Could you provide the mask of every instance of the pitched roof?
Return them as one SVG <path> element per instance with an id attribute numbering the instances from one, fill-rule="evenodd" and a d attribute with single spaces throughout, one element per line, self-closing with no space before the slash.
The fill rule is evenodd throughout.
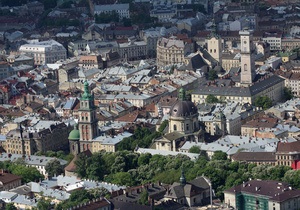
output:
<path id="1" fill-rule="evenodd" d="M 240 152 L 238 153 L 237 153 L 232 156 L 232 160 L 241 161 L 259 162 L 262 161 L 274 162 L 276 161 L 276 157 L 274 152 Z"/>
<path id="2" fill-rule="evenodd" d="M 296 141 L 294 142 L 279 142 L 277 146 L 277 152 L 280 153 L 300 153 L 300 141 Z"/>
<path id="3" fill-rule="evenodd" d="M 251 180 L 245 183 L 231 188 L 224 191 L 226 193 L 234 194 L 239 193 L 245 193 L 257 196 L 268 198 L 273 201 L 279 202 L 283 202 L 294 197 L 300 197 L 300 190 L 291 188 L 288 183 L 278 182 L 280 181 L 268 180 Z"/>
<path id="4" fill-rule="evenodd" d="M 2 184 L 4 185 L 17 180 L 21 180 L 21 177 L 10 173 L 5 173 L 1 172 L 0 175 L 0 182 L 4 183 Z"/>

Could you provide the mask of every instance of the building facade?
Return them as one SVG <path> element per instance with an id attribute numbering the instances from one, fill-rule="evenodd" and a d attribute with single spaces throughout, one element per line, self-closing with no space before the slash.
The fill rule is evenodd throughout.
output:
<path id="1" fill-rule="evenodd" d="M 181 40 L 179 40 L 175 37 L 174 37 L 167 38 L 159 38 L 157 44 L 157 65 L 159 66 L 174 65 L 178 63 L 184 63 L 184 57 L 194 51 L 193 44 L 191 43 L 187 43 Z"/>
<path id="2" fill-rule="evenodd" d="M 300 208 L 300 190 L 291 188 L 287 183 L 284 183 L 270 180 L 266 181 L 258 180 L 251 180 L 240 185 L 236 186 L 224 191 L 224 202 L 235 209 L 253 209 L 276 210 L 282 210 L 287 209 L 292 210 L 296 210 Z"/>
<path id="3" fill-rule="evenodd" d="M 61 44 L 54 40 L 49 40 L 47 41 L 37 42 L 29 44 L 21 45 L 19 49 L 20 52 L 34 58 L 34 64 L 37 65 L 43 65 L 49 63 L 54 63 L 59 60 L 65 60 L 67 57 L 67 55 L 65 47 Z"/>

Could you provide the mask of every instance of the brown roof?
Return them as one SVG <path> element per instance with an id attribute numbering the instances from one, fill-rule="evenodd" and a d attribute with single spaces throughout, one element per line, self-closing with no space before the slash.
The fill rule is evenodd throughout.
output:
<path id="1" fill-rule="evenodd" d="M 238 161 L 261 162 L 271 162 L 276 161 L 276 158 L 275 153 L 271 152 L 238 152 L 232 156 L 232 160 Z"/>
<path id="2" fill-rule="evenodd" d="M 278 142 L 277 148 L 277 152 L 280 153 L 300 153 L 300 141 L 296 141 L 294 142 Z"/>
<path id="3" fill-rule="evenodd" d="M 249 121 L 243 125 L 241 126 L 244 127 L 261 128 L 272 128 L 276 127 L 278 120 L 279 119 L 272 117 L 264 116 L 257 119 L 254 119 L 250 121 Z"/>
<path id="4" fill-rule="evenodd" d="M 159 102 L 162 108 L 163 107 L 170 107 L 174 105 L 177 101 L 177 97 L 167 96 L 163 97 L 159 100 Z"/>
<path id="5" fill-rule="evenodd" d="M 21 177 L 10 173 L 2 173 L 1 171 L 0 176 L 0 182 L 4 183 L 2 184 L 4 185 L 17 180 L 21 180 Z"/>
<path id="6" fill-rule="evenodd" d="M 300 197 L 300 190 L 290 188 L 289 184 L 277 181 L 271 180 L 251 180 L 245 183 L 231 188 L 227 190 L 225 190 L 225 192 L 234 194 L 239 193 L 246 193 L 252 195 L 263 197 L 264 197 L 270 200 L 278 202 L 283 202 L 289 199 L 297 197 Z"/>
<path id="7" fill-rule="evenodd" d="M 80 210 L 92 210 L 99 209 L 103 207 L 107 207 L 111 206 L 110 202 L 105 199 L 102 199 L 102 200 L 90 202 L 85 204 L 82 204 L 84 205 L 80 207 L 76 207 L 73 209 Z"/>

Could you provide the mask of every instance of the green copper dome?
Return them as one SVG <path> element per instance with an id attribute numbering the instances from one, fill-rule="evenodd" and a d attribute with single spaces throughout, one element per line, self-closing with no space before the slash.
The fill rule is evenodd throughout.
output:
<path id="1" fill-rule="evenodd" d="M 84 92 L 81 97 L 81 100 L 93 100 L 93 96 L 94 95 L 90 94 L 89 89 L 89 85 L 87 81 L 85 81 L 84 84 Z"/>
<path id="2" fill-rule="evenodd" d="M 75 141 L 80 140 L 80 133 L 77 127 L 77 123 L 76 125 L 75 123 L 74 128 L 69 134 L 68 140 L 69 139 L 70 140 L 74 140 Z"/>

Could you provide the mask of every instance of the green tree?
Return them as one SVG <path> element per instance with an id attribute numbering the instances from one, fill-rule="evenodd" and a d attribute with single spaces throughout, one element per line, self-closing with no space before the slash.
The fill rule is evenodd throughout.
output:
<path id="1" fill-rule="evenodd" d="M 46 199 L 42 197 L 41 200 L 40 198 L 37 204 L 37 209 L 40 210 L 51 210 L 52 208 L 51 202 L 50 200 L 46 200 Z"/>
<path id="2" fill-rule="evenodd" d="M 212 160 L 227 160 L 227 154 L 225 152 L 219 151 L 215 151 L 211 159 Z"/>
<path id="3" fill-rule="evenodd" d="M 265 110 L 271 107 L 272 105 L 272 100 L 267 96 L 260 96 L 256 98 L 254 102 L 254 104 L 255 106 L 263 108 Z"/>
<path id="4" fill-rule="evenodd" d="M 291 88 L 285 87 L 284 88 L 283 92 L 284 90 L 284 98 L 285 100 L 289 100 L 293 98 L 294 98 L 294 94 L 292 92 Z"/>
<path id="5" fill-rule="evenodd" d="M 283 182 L 284 181 L 290 184 L 295 188 L 299 189 L 300 187 L 300 178 L 299 180 L 300 174 L 300 170 L 290 170 L 286 172 L 283 178 Z"/>
<path id="6" fill-rule="evenodd" d="M 139 201 L 138 202 L 139 204 L 144 205 L 149 205 L 149 197 L 148 199 L 149 195 L 148 190 L 144 189 L 141 194 L 140 197 Z"/>
<path id="7" fill-rule="evenodd" d="M 189 150 L 190 153 L 193 153 L 200 154 L 200 148 L 197 146 L 192 146 Z"/>
<path id="8" fill-rule="evenodd" d="M 6 203 L 5 210 L 17 210 L 17 206 L 16 208 L 15 205 L 12 203 L 8 203 L 7 205 Z"/>
<path id="9" fill-rule="evenodd" d="M 145 153 L 147 154 L 141 154 L 138 159 L 138 166 L 145 165 L 149 164 L 149 162 L 152 156 L 150 153 Z"/>
<path id="10" fill-rule="evenodd" d="M 34 167 L 26 167 L 25 165 L 11 164 L 8 168 L 11 172 L 11 173 L 19 176 L 22 177 L 22 182 L 25 183 L 31 182 L 34 181 L 38 181 L 38 180 L 43 178 L 43 175 Z"/>
<path id="11" fill-rule="evenodd" d="M 161 124 L 158 130 L 158 132 L 162 133 L 168 125 L 168 120 L 164 120 Z"/>
<path id="12" fill-rule="evenodd" d="M 214 70 L 209 70 L 207 76 L 208 80 L 214 80 L 218 78 L 217 72 Z"/>
<path id="13" fill-rule="evenodd" d="M 218 97 L 217 99 L 214 95 L 209 94 L 206 98 L 206 103 L 219 103 Z"/>
<path id="14" fill-rule="evenodd" d="M 75 161 L 76 169 L 76 173 L 77 173 L 79 177 L 86 178 L 87 176 L 87 169 L 89 165 L 90 161 L 89 162 L 89 157 L 88 157 L 83 153 L 82 153 L 78 155 L 78 157 Z"/>
<path id="15" fill-rule="evenodd" d="M 113 183 L 118 184 L 116 185 L 128 186 L 132 186 L 133 184 L 133 180 L 131 176 L 128 172 L 119 172 L 115 174 L 114 173 L 113 179 Z"/>
<path id="16" fill-rule="evenodd" d="M 61 165 L 59 160 L 55 159 L 54 159 L 50 161 L 46 164 L 45 169 L 49 176 L 59 175 L 63 173 L 64 171 L 63 166 Z"/>

